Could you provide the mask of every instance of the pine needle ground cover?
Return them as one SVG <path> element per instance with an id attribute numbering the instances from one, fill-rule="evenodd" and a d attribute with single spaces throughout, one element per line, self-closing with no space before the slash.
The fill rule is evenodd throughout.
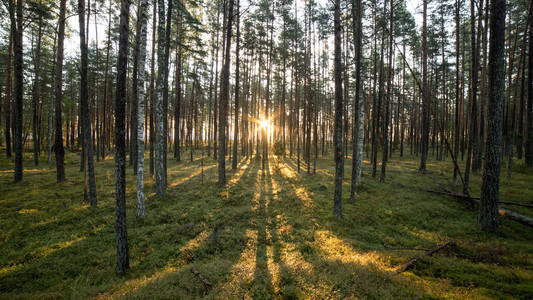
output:
<path id="1" fill-rule="evenodd" d="M 444 162 L 429 161 L 427 174 L 416 173 L 419 161 L 416 157 L 393 158 L 389 163 L 386 184 L 371 178 L 369 161 L 365 164 L 355 203 L 348 203 L 352 159 L 347 158 L 343 191 L 343 219 L 332 218 L 334 165 L 331 157 L 318 158 L 316 173 L 308 175 L 306 164 L 298 174 L 296 158 L 270 157 L 267 168 L 261 170 L 261 161 L 241 157 L 237 170 L 228 170 L 228 186 L 223 188 L 216 186 L 216 162 L 211 158 L 196 156 L 194 162 L 176 162 L 168 156 L 168 195 L 164 198 L 155 198 L 154 178 L 147 175 L 145 184 L 147 219 L 136 218 L 135 177 L 130 166 L 127 171 L 128 231 L 132 272 L 124 277 L 115 276 L 114 185 L 114 161 L 111 156 L 95 165 L 99 204 L 96 209 L 83 202 L 83 175 L 79 170 L 79 155 L 69 153 L 66 160 L 67 182 L 60 184 L 55 183 L 55 166 L 32 167 L 32 158 L 25 154 L 23 183 L 13 184 L 13 162 L 1 156 L 0 163 L 0 299 L 66 298 L 83 299 L 161 298 L 256 299 L 423 298 L 504 298 L 533 299 L 533 229 L 500 217 L 499 231 L 491 234 L 476 229 L 477 208 L 448 196 L 433 194 L 423 190 L 436 189 L 441 185 L 462 189 L 451 183 L 452 164 L 449 160 Z M 502 177 L 501 200 L 533 205 L 533 173 L 518 162 L 511 180 Z M 450 240 L 457 244 L 430 257 L 422 258 L 414 267 L 400 274 L 394 274 L 395 269 L 411 259 Z M 471 195 L 479 196 L 481 173 L 471 177 Z M 192 267 L 215 286 L 207 287 L 189 271 Z M 507 207 L 531 218 L 533 212 L 527 207 Z"/>

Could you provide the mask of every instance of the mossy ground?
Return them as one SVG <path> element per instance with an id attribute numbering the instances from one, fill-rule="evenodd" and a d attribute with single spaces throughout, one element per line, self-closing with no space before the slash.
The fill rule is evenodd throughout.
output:
<path id="1" fill-rule="evenodd" d="M 401 159 L 395 155 L 389 163 L 386 184 L 370 177 L 370 165 L 366 161 L 355 204 L 348 203 L 352 160 L 346 159 L 343 210 L 343 219 L 332 218 L 334 165 L 331 157 L 318 158 L 316 174 L 307 175 L 305 163 L 298 174 L 295 158 L 270 157 L 268 167 L 262 171 L 260 161 L 241 157 L 237 171 L 227 170 L 229 184 L 223 188 L 217 186 L 217 163 L 211 158 L 188 160 L 178 163 L 168 156 L 168 196 L 156 199 L 153 177 L 146 176 L 147 218 L 136 218 L 135 180 L 130 166 L 127 171 L 127 212 L 131 273 L 125 276 L 115 276 L 114 189 L 114 159 L 110 157 L 96 164 L 99 207 L 91 208 L 83 202 L 83 177 L 79 169 L 79 155 L 68 153 L 66 157 L 67 183 L 56 184 L 54 166 L 49 166 L 42 156 L 41 167 L 34 167 L 29 153 L 24 156 L 24 181 L 13 185 L 13 161 L 0 156 L 0 298 L 184 298 L 242 299 L 301 298 L 331 299 L 344 298 L 402 299 L 407 298 L 533 298 L 533 230 L 501 217 L 498 233 L 485 233 L 476 228 L 477 210 L 452 198 L 421 191 L 436 188 L 437 184 L 451 186 L 452 162 L 428 161 L 429 174 L 417 174 L 418 158 L 408 155 Z M 512 179 L 501 178 L 501 198 L 508 201 L 533 204 L 533 173 L 518 162 Z M 393 270 L 422 252 L 414 250 L 394 250 L 390 248 L 431 248 L 453 239 L 458 246 L 421 260 L 414 268 L 395 276 Z M 215 285 L 207 289 L 190 271 L 193 267 Z M 480 174 L 471 176 L 471 193 L 478 196 L 481 179 Z M 531 217 L 533 211 L 527 208 L 511 207 L 515 211 Z M 218 227 L 218 241 L 213 240 L 212 232 Z"/>

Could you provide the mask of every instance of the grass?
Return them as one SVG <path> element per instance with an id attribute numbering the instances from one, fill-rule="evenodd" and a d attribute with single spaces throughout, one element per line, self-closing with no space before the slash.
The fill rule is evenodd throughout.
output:
<path id="1" fill-rule="evenodd" d="M 223 188 L 217 186 L 217 164 L 211 157 L 176 163 L 172 157 L 168 158 L 168 195 L 163 198 L 155 198 L 154 178 L 146 176 L 145 187 L 147 218 L 136 218 L 135 180 L 130 166 L 127 171 L 127 210 L 131 273 L 125 276 L 115 276 L 114 189 L 114 159 L 110 157 L 96 164 L 99 205 L 93 209 L 83 202 L 83 177 L 79 170 L 79 156 L 69 153 L 66 158 L 67 183 L 55 184 L 55 168 L 47 164 L 43 156 L 41 167 L 34 167 L 29 153 L 24 155 L 24 181 L 13 185 L 13 161 L 0 157 L 0 299 L 29 298 L 124 298 L 289 299 L 312 298 L 318 299 L 361 298 L 385 299 L 396 298 L 504 298 L 533 299 L 533 230 L 501 217 L 498 233 L 485 233 L 476 228 L 477 210 L 452 198 L 425 192 L 420 189 L 434 189 L 437 184 L 450 185 L 452 162 L 428 161 L 429 174 L 416 173 L 418 157 L 394 157 L 388 164 L 387 183 L 381 183 L 370 177 L 370 165 L 366 161 L 355 204 L 348 203 L 351 160 L 346 160 L 345 181 L 343 188 L 343 219 L 332 218 L 334 165 L 331 157 L 317 159 L 317 174 L 297 173 L 295 158 L 270 157 L 268 167 L 262 171 L 261 162 L 241 157 L 237 171 L 228 169 L 228 186 Z M 533 204 L 533 173 L 518 162 L 512 179 L 501 178 L 501 196 L 503 200 Z M 393 270 L 422 252 L 411 250 L 394 250 L 390 248 L 433 248 L 447 240 L 457 241 L 454 248 L 423 259 L 410 270 L 395 276 Z M 193 267 L 215 285 L 207 289 L 190 271 Z M 481 177 L 475 174 L 471 177 L 471 193 L 478 197 Z M 531 210 L 523 207 L 509 208 L 530 217 Z M 213 239 L 214 227 L 218 227 L 218 242 Z"/>

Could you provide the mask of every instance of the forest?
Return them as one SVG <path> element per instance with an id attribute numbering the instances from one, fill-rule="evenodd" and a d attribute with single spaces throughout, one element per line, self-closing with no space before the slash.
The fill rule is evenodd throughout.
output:
<path id="1" fill-rule="evenodd" d="M 533 299 L 533 1 L 521 0 L 0 0 L 0 275 L 0 299 L 412 299 Z"/>

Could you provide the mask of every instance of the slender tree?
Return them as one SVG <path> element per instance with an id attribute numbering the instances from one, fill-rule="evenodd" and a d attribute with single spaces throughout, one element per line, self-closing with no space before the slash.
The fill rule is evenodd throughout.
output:
<path id="1" fill-rule="evenodd" d="M 136 91 L 138 107 L 137 116 L 137 198 L 137 213 L 138 217 L 144 218 L 146 214 L 143 189 L 144 185 L 143 181 L 144 167 L 144 124 L 145 102 L 145 84 L 144 86 L 145 76 L 146 50 L 147 44 L 147 28 L 149 0 L 140 0 L 139 13 L 139 17 L 137 27 L 137 33 L 135 51 L 138 52 L 136 64 L 137 64 L 137 78 L 134 78 L 135 83 L 133 87 Z"/>
<path id="2" fill-rule="evenodd" d="M 39 125 L 38 107 L 40 95 L 40 83 L 41 61 L 41 49 L 42 41 L 43 21 L 43 17 L 41 13 L 38 13 L 38 25 L 37 44 L 35 52 L 35 65 L 34 63 L 35 71 L 35 77 L 33 85 L 32 96 L 32 129 L 34 157 L 34 162 L 35 166 L 39 166 L 39 157 L 40 153 L 39 142 L 40 134 L 38 129 Z"/>
<path id="3" fill-rule="evenodd" d="M 529 12 L 531 20 L 530 22 L 528 43 L 529 47 L 528 52 L 529 52 L 528 59 L 528 85 L 526 119 L 525 159 L 526 165 L 533 169 L 533 2 L 530 6 L 530 10 Z"/>
<path id="4" fill-rule="evenodd" d="M 239 14 L 240 8 L 240 0 L 237 0 L 237 11 L 236 16 L 237 14 L 236 28 L 236 56 L 235 79 L 236 77 L 235 84 L 235 116 L 233 142 L 232 168 L 233 169 L 237 168 L 237 156 L 239 125 L 238 127 L 239 121 L 238 123 L 239 115 L 239 86 L 240 80 L 239 75 L 240 59 L 239 55 L 240 45 L 240 18 Z"/>
<path id="5" fill-rule="evenodd" d="M 393 26 L 394 22 L 393 15 L 394 8 L 393 4 L 393 0 L 390 0 L 389 37 L 389 42 L 387 78 L 387 91 L 385 104 L 384 108 L 385 112 L 383 120 L 383 135 L 382 166 L 380 176 L 380 182 L 385 182 L 386 174 L 386 164 L 388 160 L 388 140 L 389 108 L 391 104 L 392 94 L 392 85 L 393 53 Z M 385 5 L 386 8 L 386 2 Z"/>
<path id="6" fill-rule="evenodd" d="M 221 74 L 221 85 L 219 107 L 219 114 L 218 159 L 218 184 L 223 187 L 226 183 L 225 165 L 226 147 L 226 134 L 227 110 L 229 95 L 229 77 L 230 59 L 231 37 L 232 33 L 233 11 L 234 0 L 229 0 L 229 6 L 227 16 L 226 31 L 226 41 L 224 58 L 224 62 Z"/>
<path id="7" fill-rule="evenodd" d="M 83 145 L 86 152 L 87 169 L 83 172 L 88 172 L 89 182 L 90 203 L 91 207 L 97 206 L 97 197 L 94 164 L 94 154 L 90 115 L 88 87 L 88 49 L 86 40 L 85 31 L 81 28 L 85 28 L 85 0 L 78 0 L 78 11 L 80 34 L 81 63 L 80 90 L 80 104 L 82 123 L 82 131 Z"/>
<path id="8" fill-rule="evenodd" d="M 334 21 L 334 65 L 335 87 L 335 107 L 334 130 L 335 158 L 335 185 L 334 200 L 333 217 L 340 219 L 342 216 L 342 184 L 344 169 L 344 160 L 342 140 L 342 121 L 343 111 L 342 78 L 341 51 L 341 32 L 340 9 L 340 0 L 335 0 Z"/>
<path id="9" fill-rule="evenodd" d="M 354 118 L 353 141 L 354 141 L 352 157 L 352 174 L 351 183 L 350 202 L 355 202 L 355 188 L 357 183 L 360 183 L 361 179 L 362 164 L 363 146 L 363 121 L 364 116 L 363 111 L 363 104 L 361 100 L 361 84 L 362 80 L 361 75 L 362 35 L 362 4 L 361 0 L 352 0 L 352 5 L 353 29 L 355 48 L 355 66 L 356 64 L 355 81 Z"/>
<path id="10" fill-rule="evenodd" d="M 165 39 L 166 35 L 165 26 L 165 0 L 158 0 L 158 13 L 157 36 L 157 61 L 158 69 L 156 83 L 155 112 L 155 132 L 156 136 L 155 147 L 155 164 L 156 190 L 156 195 L 160 197 L 166 196 L 166 187 L 165 183 L 164 154 L 165 143 L 164 128 L 164 100 L 163 98 L 164 90 L 163 86 L 166 66 L 165 65 Z"/>
<path id="11" fill-rule="evenodd" d="M 178 24 L 178 41 L 176 67 L 175 82 L 175 109 L 174 120 L 175 124 L 174 129 L 174 156 L 178 162 L 181 160 L 180 145 L 180 115 L 182 95 L 182 38 L 182 30 L 183 26 L 181 17 Z"/>
<path id="12" fill-rule="evenodd" d="M 483 176 L 481 191 L 481 200 L 478 217 L 478 225 L 482 230 L 489 231 L 495 231 L 498 226 L 499 187 L 500 167 L 502 148 L 503 102 L 504 104 L 505 84 L 505 16 L 506 0 L 490 0 L 490 30 L 489 53 L 489 108 L 489 120 Z"/>
<path id="13" fill-rule="evenodd" d="M 10 28 L 8 49 L 7 74 L 6 82 L 5 103 L 5 125 L 6 157 L 11 159 L 12 155 L 11 127 L 11 122 L 12 116 L 11 112 L 12 100 L 12 78 L 13 46 L 14 26 L 11 26 Z M 9 3 L 11 4 L 11 0 Z"/>
<path id="14" fill-rule="evenodd" d="M 460 64 L 460 14 L 461 2 L 460 0 L 456 0 L 455 6 L 455 34 L 456 42 L 455 49 L 456 67 L 455 90 L 456 94 L 455 101 L 455 118 L 454 145 L 454 157 L 457 158 L 459 153 L 460 127 L 459 123 L 460 117 L 460 76 L 459 78 Z M 454 183 L 457 182 L 458 167 L 455 164 L 454 169 L 453 177 Z"/>
<path id="15" fill-rule="evenodd" d="M 129 12 L 130 0 L 121 0 L 119 36 L 119 44 L 117 66 L 117 81 L 115 105 L 115 224 L 116 236 L 117 258 L 116 273 L 120 275 L 130 272 L 128 238 L 126 216 L 126 193 L 125 170 L 126 165 L 125 140 L 126 133 L 125 129 L 126 83 L 128 52 L 129 16 Z"/>
<path id="16" fill-rule="evenodd" d="M 14 137 L 15 164 L 14 181 L 16 183 L 22 181 L 23 175 L 23 149 L 22 145 L 23 115 L 23 8 L 22 1 L 9 0 L 9 10 L 11 25 L 11 32 L 13 32 L 14 73 L 15 80 L 14 93 L 15 102 L 14 103 L 14 126 L 15 130 Z"/>
<path id="17" fill-rule="evenodd" d="M 428 111 L 429 107 L 428 85 L 427 74 L 427 10 L 427 0 L 423 0 L 423 18 L 422 41 L 422 99 L 422 103 L 421 138 L 421 158 L 420 171 L 426 171 L 426 164 L 428 152 L 429 140 L 429 115 Z"/>
<path id="18" fill-rule="evenodd" d="M 57 56 L 56 61 L 55 84 L 55 140 L 54 149 L 56 162 L 57 176 L 57 182 L 62 182 L 66 180 L 64 161 L 64 155 L 65 155 L 63 143 L 62 122 L 62 96 L 63 74 L 64 41 L 65 29 L 66 0 L 61 0 L 60 5 L 60 10 L 58 31 Z"/>

